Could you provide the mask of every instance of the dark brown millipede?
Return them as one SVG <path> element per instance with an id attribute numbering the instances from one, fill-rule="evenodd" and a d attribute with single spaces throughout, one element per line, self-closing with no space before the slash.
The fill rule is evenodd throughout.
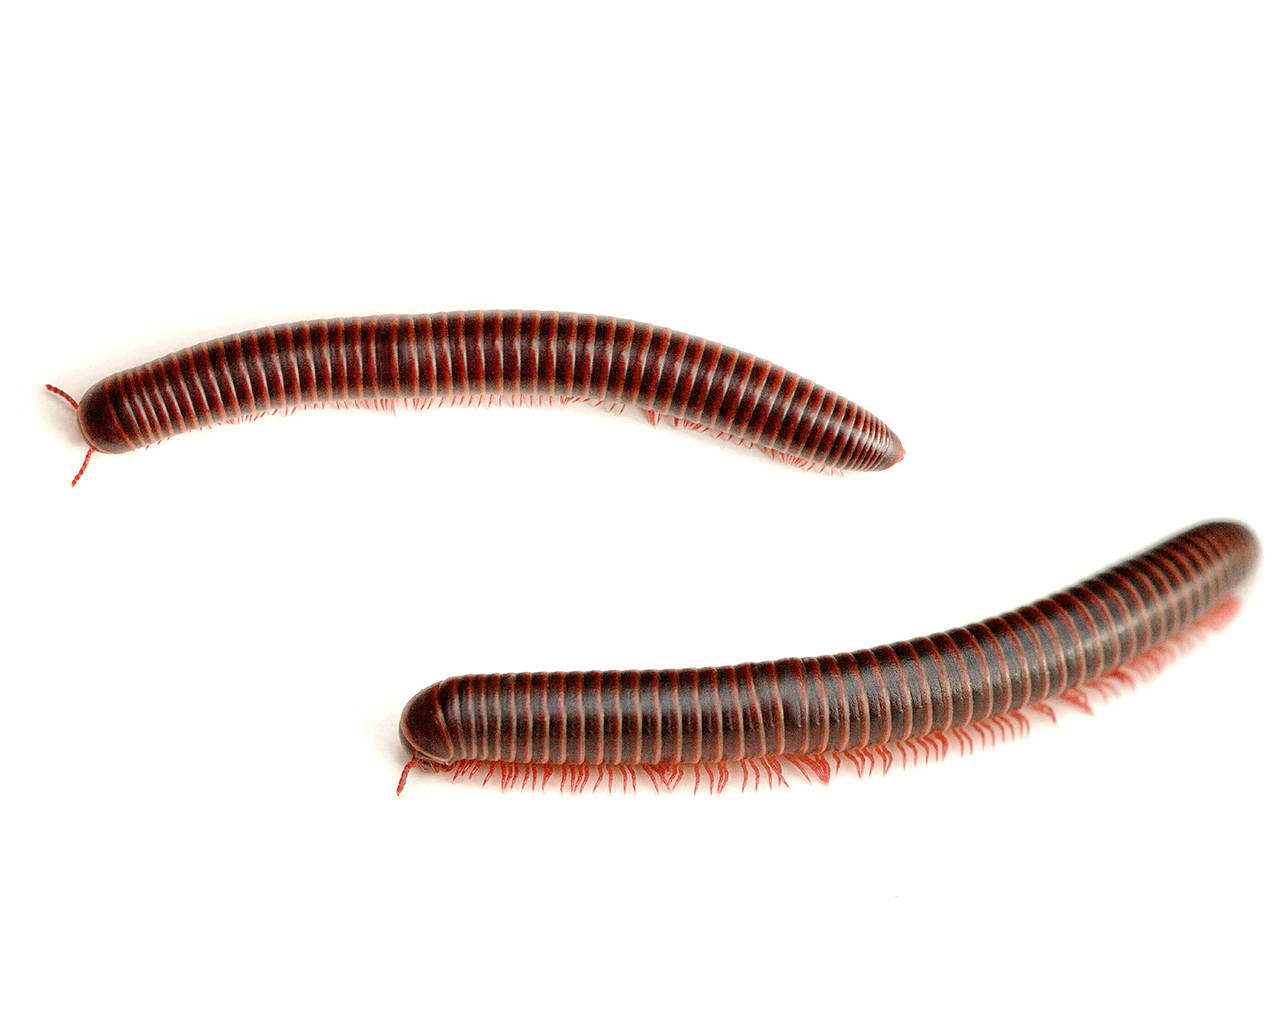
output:
<path id="1" fill-rule="evenodd" d="M 1238 605 L 1237 592 L 1258 562 L 1259 544 L 1246 525 L 1210 521 L 1187 530 L 1072 587 L 1012 612 L 947 632 L 851 653 L 700 669 L 471 675 L 448 679 L 422 690 L 406 705 L 399 724 L 402 741 L 412 756 L 400 783 L 414 764 L 467 776 L 500 772 L 504 786 L 519 779 L 545 783 L 557 768 L 573 790 L 620 772 L 624 782 L 642 768 L 657 785 L 673 786 L 688 769 L 723 789 L 729 764 L 740 763 L 745 786 L 748 767 L 781 781 L 783 759 L 826 778 L 843 755 L 861 770 L 888 759 L 941 756 L 949 743 L 1016 733 L 1027 725 L 1021 711 L 1061 697 L 1088 708 L 1088 695 L 1149 675 L 1198 635 L 1225 625 Z"/>
<path id="2" fill-rule="evenodd" d="M 685 333 L 614 317 L 531 311 L 474 311 L 415 315 L 393 315 L 311 321 L 263 328 L 200 344 L 107 377 L 90 387 L 78 404 L 78 420 L 90 452 L 122 453 L 216 422 L 250 418 L 279 409 L 328 403 L 385 406 L 400 400 L 423 407 L 434 402 L 483 399 L 588 401 L 613 406 L 636 405 L 651 416 L 714 432 L 805 467 L 836 471 L 888 469 L 903 456 L 901 442 L 880 420 L 852 402 L 768 361 Z M 76 401 L 60 389 L 49 387 L 77 407 Z"/>

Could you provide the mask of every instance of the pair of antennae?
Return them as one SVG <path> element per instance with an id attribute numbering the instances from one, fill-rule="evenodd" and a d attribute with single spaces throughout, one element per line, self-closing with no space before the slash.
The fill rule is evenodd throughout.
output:
<path id="1" fill-rule="evenodd" d="M 65 400 L 74 410 L 78 410 L 80 404 L 67 393 L 61 389 L 49 384 L 45 384 L 46 389 Z M 91 457 L 95 449 L 90 446 L 79 469 L 71 481 L 71 486 L 74 487 L 85 473 Z"/>

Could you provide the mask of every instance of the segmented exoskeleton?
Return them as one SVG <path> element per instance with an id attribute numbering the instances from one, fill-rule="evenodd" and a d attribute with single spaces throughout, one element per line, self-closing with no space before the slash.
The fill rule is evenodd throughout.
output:
<path id="1" fill-rule="evenodd" d="M 780 758 L 823 772 L 827 755 L 848 755 L 858 765 L 902 751 L 942 754 L 949 737 L 1022 727 L 1021 711 L 1060 696 L 1084 702 L 1085 687 L 1150 671 L 1194 631 L 1224 624 L 1236 606 L 1235 592 L 1252 571 L 1260 549 L 1250 529 L 1236 522 L 1201 524 L 1060 593 L 983 622 L 900 643 L 844 654 L 687 670 L 523 673 L 453 677 L 420 691 L 406 706 L 400 722 L 401 737 L 414 763 L 427 767 L 459 766 L 467 775 L 487 764 L 510 774 L 563 765 L 573 788 L 585 784 L 591 769 L 620 769 L 633 780 L 636 768 L 669 785 L 685 768 L 750 762 L 781 778 Z"/>
<path id="2" fill-rule="evenodd" d="M 78 404 L 79 424 L 92 452 L 126 452 L 208 424 L 251 417 L 277 409 L 326 403 L 383 405 L 401 400 L 420 405 L 471 398 L 573 400 L 640 407 L 650 415 L 709 430 L 804 466 L 838 471 L 887 469 L 903 456 L 900 441 L 880 420 L 847 399 L 762 359 L 684 333 L 613 317 L 526 311 L 477 311 L 322 320 L 263 328 L 194 346 L 105 378 L 91 387 Z"/>

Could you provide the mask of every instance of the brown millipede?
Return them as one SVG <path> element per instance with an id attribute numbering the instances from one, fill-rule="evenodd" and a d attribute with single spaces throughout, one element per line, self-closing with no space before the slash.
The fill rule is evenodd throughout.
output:
<path id="1" fill-rule="evenodd" d="M 573 791 L 620 773 L 624 785 L 642 769 L 657 786 L 673 787 L 688 770 L 723 789 L 732 764 L 740 766 L 745 787 L 748 770 L 782 781 L 784 760 L 825 780 L 843 756 L 859 770 L 945 754 L 949 742 L 968 745 L 1025 730 L 1024 708 L 1044 709 L 1051 698 L 1064 698 L 1088 709 L 1090 692 L 1101 693 L 1152 674 L 1189 642 L 1228 623 L 1240 603 L 1236 593 L 1258 562 L 1259 544 L 1248 527 L 1231 521 L 1197 525 L 1066 590 L 1012 612 L 947 632 L 846 654 L 687 670 L 523 673 L 453 677 L 422 690 L 406 705 L 400 721 L 401 740 L 411 755 L 399 786 L 415 764 L 468 777 L 498 773 L 502 783 L 546 783 L 555 772 Z"/>
<path id="2" fill-rule="evenodd" d="M 125 452 L 216 422 L 254 418 L 277 409 L 331 403 L 388 407 L 400 400 L 422 408 L 436 402 L 481 400 L 586 401 L 612 406 L 637 405 L 656 423 L 661 418 L 713 432 L 804 467 L 836 471 L 886 469 L 903 457 L 901 442 L 884 423 L 851 401 L 760 358 L 680 332 L 614 317 L 533 311 L 475 311 L 318 320 L 257 329 L 197 345 L 107 377 L 90 387 L 78 404 L 62 390 L 46 385 L 77 408 L 79 424 L 89 448 L 75 484 L 93 452 Z"/>

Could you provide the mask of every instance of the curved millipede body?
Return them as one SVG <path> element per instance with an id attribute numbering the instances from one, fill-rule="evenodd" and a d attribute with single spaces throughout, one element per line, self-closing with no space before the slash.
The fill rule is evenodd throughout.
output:
<path id="1" fill-rule="evenodd" d="M 508 773 L 524 766 L 563 766 L 576 788 L 596 766 L 631 772 L 640 767 L 668 782 L 684 766 L 753 762 L 780 776 L 779 758 L 787 758 L 825 774 L 826 755 L 911 749 L 926 756 L 945 750 L 946 737 L 968 729 L 1017 730 L 1021 710 L 1058 696 L 1085 702 L 1083 687 L 1148 669 L 1192 632 L 1225 623 L 1238 603 L 1235 593 L 1254 568 L 1260 548 L 1250 529 L 1236 522 L 1211 522 L 1197 526 L 1068 589 L 1015 611 L 951 631 L 853 653 L 688 670 L 524 673 L 454 677 L 422 690 L 406 706 L 399 725 L 404 746 L 422 768 L 496 764 Z"/>
<path id="2" fill-rule="evenodd" d="M 642 407 L 647 413 L 717 432 L 804 465 L 835 470 L 887 469 L 903 456 L 900 441 L 881 421 L 847 399 L 762 359 L 681 332 L 612 317 L 525 311 L 475 311 L 321 320 L 264 328 L 201 344 L 108 377 L 91 386 L 78 405 L 78 420 L 91 452 L 126 452 L 195 428 L 288 407 L 325 403 L 385 404 L 397 400 L 429 402 L 475 396 L 575 400 Z"/>

